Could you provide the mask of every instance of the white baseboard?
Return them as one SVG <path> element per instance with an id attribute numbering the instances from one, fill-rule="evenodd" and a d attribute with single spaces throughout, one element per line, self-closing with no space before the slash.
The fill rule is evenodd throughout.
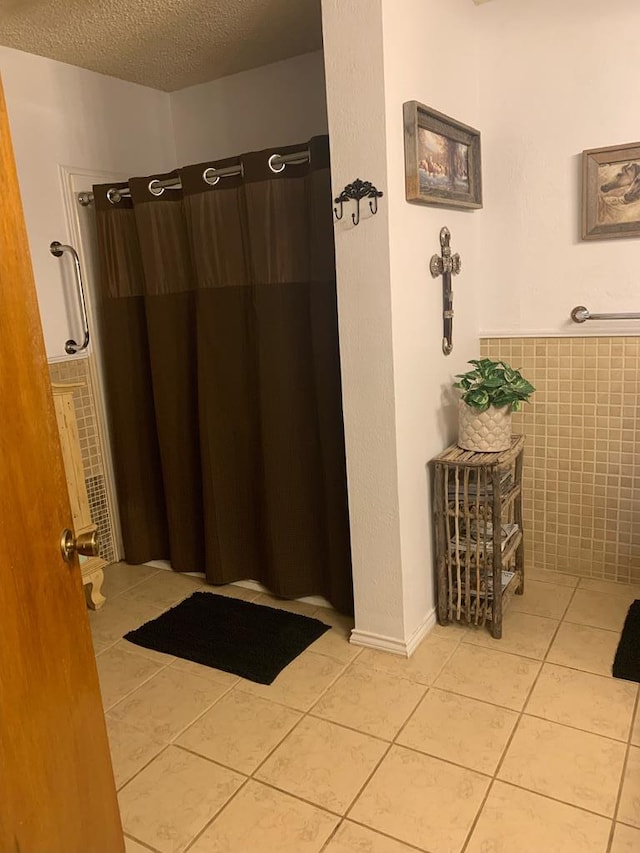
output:
<path id="1" fill-rule="evenodd" d="M 370 632 L 355 629 L 351 632 L 350 640 L 352 644 L 384 651 L 407 658 L 411 656 L 420 643 L 435 625 L 436 621 L 436 613 L 435 609 L 429 612 L 407 640 L 403 640 Z"/>

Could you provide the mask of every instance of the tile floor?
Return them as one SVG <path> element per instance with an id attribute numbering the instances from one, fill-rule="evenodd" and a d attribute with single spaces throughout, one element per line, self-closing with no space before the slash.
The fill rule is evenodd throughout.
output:
<path id="1" fill-rule="evenodd" d="M 487 632 L 458 626 L 435 628 L 409 661 L 348 644 L 349 621 L 333 612 L 302 603 L 287 604 L 239 587 L 217 588 L 216 592 L 296 610 L 328 621 L 333 627 L 267 687 L 234 676 L 137 647 L 121 639 L 125 632 L 160 613 L 200 586 L 198 580 L 149 568 L 120 564 L 107 568 L 105 608 L 90 615 L 128 853 L 372 853 L 640 853 L 640 717 L 637 684 L 611 678 L 610 666 L 626 611 L 640 589 L 530 571 L 526 595 L 515 598 L 504 620 L 504 640 L 494 641 Z"/>

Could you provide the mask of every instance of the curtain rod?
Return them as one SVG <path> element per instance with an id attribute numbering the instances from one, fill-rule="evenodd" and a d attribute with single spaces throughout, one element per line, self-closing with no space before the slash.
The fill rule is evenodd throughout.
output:
<path id="1" fill-rule="evenodd" d="M 272 172 L 277 173 L 282 172 L 287 165 L 295 165 L 310 162 L 312 154 L 308 148 L 300 151 L 282 155 L 275 153 L 268 158 L 268 165 Z M 209 167 L 203 171 L 202 177 L 204 182 L 211 186 L 216 185 L 222 177 L 244 175 L 243 162 L 229 166 L 218 168 Z M 173 190 L 182 188 L 180 177 L 161 180 L 154 179 L 149 182 L 148 189 L 151 194 L 158 197 L 162 195 L 167 188 Z M 117 204 L 123 198 L 131 197 L 129 186 L 121 188 L 114 187 L 108 190 L 106 194 L 109 201 L 113 204 Z M 85 191 L 78 193 L 78 201 L 81 206 L 90 206 L 94 201 L 94 196 L 92 192 Z"/>

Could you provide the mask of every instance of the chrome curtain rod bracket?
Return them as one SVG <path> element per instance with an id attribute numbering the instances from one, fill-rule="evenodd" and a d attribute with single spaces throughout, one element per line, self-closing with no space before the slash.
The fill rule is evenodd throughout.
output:
<path id="1" fill-rule="evenodd" d="M 571 319 L 576 323 L 583 323 L 589 320 L 633 320 L 640 319 L 640 313 L 636 312 L 604 313 L 592 313 L 584 306 L 575 306 L 571 312 Z"/>
<path id="2" fill-rule="evenodd" d="M 90 336 L 80 262 L 77 252 L 72 246 L 53 241 L 50 245 L 50 252 L 55 257 L 61 258 L 65 252 L 70 254 L 74 262 L 77 290 L 79 294 L 79 299 L 84 332 L 84 336 L 82 344 L 78 344 L 74 339 L 67 340 L 65 344 L 65 352 L 70 355 L 86 350 L 89 344 Z"/>

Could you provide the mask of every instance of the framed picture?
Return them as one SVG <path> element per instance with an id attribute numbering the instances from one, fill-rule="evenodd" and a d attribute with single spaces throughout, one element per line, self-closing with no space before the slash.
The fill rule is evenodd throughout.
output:
<path id="1" fill-rule="evenodd" d="M 482 208 L 482 200 L 480 132 L 416 101 L 410 101 L 403 105 L 404 123 L 406 194 L 407 201 L 450 208 Z"/>
<path id="2" fill-rule="evenodd" d="M 640 142 L 583 151 L 583 193 L 582 216 L 582 240 L 640 236 Z"/>

